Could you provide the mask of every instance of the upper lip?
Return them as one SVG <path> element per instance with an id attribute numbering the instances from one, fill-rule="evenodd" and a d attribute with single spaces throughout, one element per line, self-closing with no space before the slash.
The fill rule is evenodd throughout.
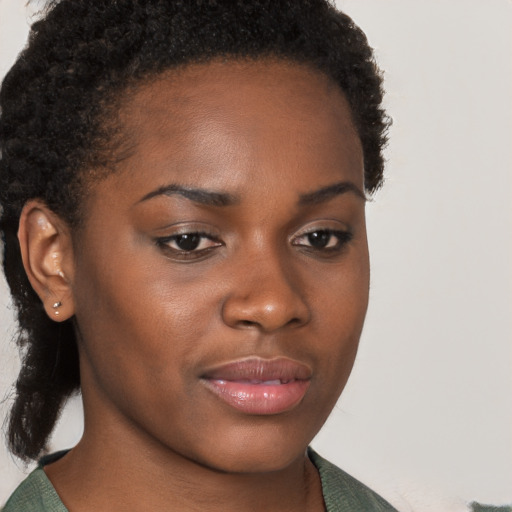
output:
<path id="1" fill-rule="evenodd" d="M 298 380 L 306 380 L 310 379 L 312 375 L 312 371 L 310 367 L 298 361 L 283 357 L 268 359 L 257 357 L 252 357 L 230 362 L 209 369 L 201 376 L 206 379 L 234 381 L 240 380 L 257 381 L 266 381 L 279 380 L 283 381 Z"/>

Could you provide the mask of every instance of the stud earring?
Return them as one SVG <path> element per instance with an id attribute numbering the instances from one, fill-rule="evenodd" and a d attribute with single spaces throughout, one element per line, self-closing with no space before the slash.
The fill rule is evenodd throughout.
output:
<path id="1" fill-rule="evenodd" d="M 62 302 L 60 301 L 58 301 L 54 303 L 52 307 L 55 309 L 54 313 L 57 317 L 59 314 L 58 307 L 59 309 L 62 305 Z"/>

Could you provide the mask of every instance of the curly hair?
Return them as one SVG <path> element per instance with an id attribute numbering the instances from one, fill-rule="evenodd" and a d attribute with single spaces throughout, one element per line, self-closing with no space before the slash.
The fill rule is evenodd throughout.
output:
<path id="1" fill-rule="evenodd" d="M 48 318 L 24 271 L 16 235 L 22 208 L 29 199 L 39 198 L 73 227 L 79 224 L 84 181 L 93 168 L 111 171 L 115 157 L 115 141 L 121 127 L 116 126 L 117 100 L 129 88 L 166 70 L 192 63 L 206 62 L 216 58 L 241 59 L 278 58 L 307 65 L 329 76 L 345 93 L 362 144 L 365 166 L 365 188 L 370 194 L 381 186 L 383 178 L 383 151 L 389 122 L 381 105 L 383 95 L 381 75 L 365 35 L 348 16 L 336 10 L 328 0 L 54 0 L 48 5 L 41 19 L 33 24 L 28 43 L 3 81 L 0 93 L 0 203 L 2 210 L 0 225 L 4 246 L 3 266 L 17 312 L 19 327 L 16 340 L 22 351 L 22 367 L 16 385 L 16 394 L 9 421 L 8 440 L 11 451 L 25 460 L 36 458 L 44 449 L 65 400 L 80 387 L 77 343 L 73 319 L 58 324 Z"/>

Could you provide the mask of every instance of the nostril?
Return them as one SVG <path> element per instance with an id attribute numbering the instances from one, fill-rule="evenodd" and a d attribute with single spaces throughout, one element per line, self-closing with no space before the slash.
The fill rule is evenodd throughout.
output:
<path id="1" fill-rule="evenodd" d="M 246 327 L 250 328 L 257 327 L 264 327 L 265 321 L 261 323 L 257 321 L 245 320 L 240 320 L 237 324 L 241 327 Z M 303 322 L 299 318 L 295 317 L 291 319 L 284 325 L 293 326 L 302 325 Z"/>
<path id="2" fill-rule="evenodd" d="M 252 327 L 257 325 L 257 323 L 252 321 L 246 320 L 242 320 L 241 322 L 240 320 L 240 325 L 246 327 Z"/>

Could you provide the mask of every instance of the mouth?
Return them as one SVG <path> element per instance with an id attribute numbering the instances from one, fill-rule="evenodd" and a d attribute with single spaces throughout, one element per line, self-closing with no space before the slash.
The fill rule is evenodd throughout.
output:
<path id="1" fill-rule="evenodd" d="M 204 374 L 201 379 L 208 389 L 228 405 L 246 414 L 259 415 L 272 415 L 288 411 L 298 406 L 304 397 L 309 386 L 312 373 L 309 367 L 301 363 L 285 358 L 268 359 L 256 358 L 250 358 L 233 362 L 211 369 Z"/>

